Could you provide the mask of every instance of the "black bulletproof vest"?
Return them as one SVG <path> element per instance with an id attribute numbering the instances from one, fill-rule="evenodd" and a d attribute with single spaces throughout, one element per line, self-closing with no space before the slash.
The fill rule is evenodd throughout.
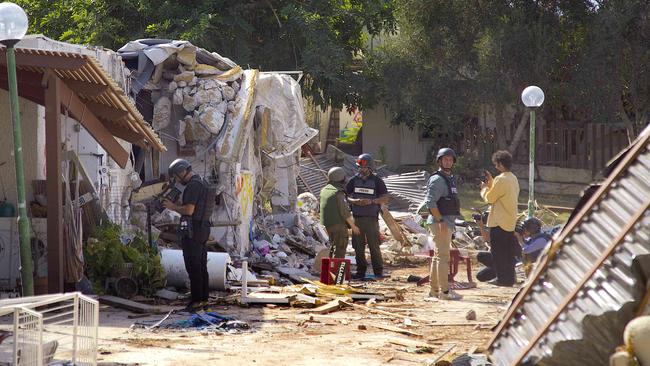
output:
<path id="1" fill-rule="evenodd" d="M 377 193 L 377 182 L 375 177 L 371 175 L 368 179 L 364 180 L 358 175 L 356 175 L 352 178 L 353 190 L 349 196 L 356 199 L 374 199 L 380 197 Z M 364 206 L 351 205 L 353 216 L 373 217 L 377 217 L 380 210 L 380 205 L 376 204 L 372 204 Z"/>
<path id="2" fill-rule="evenodd" d="M 202 184 L 202 191 L 201 195 L 194 212 L 192 216 L 192 221 L 199 221 L 205 223 L 209 223 L 215 204 L 216 190 L 216 186 L 209 183 L 203 178 L 198 177 L 198 181 Z"/>
<path id="3" fill-rule="evenodd" d="M 438 175 L 444 179 L 447 185 L 448 189 L 448 195 L 440 198 L 437 202 L 437 206 L 440 212 L 444 216 L 456 216 L 460 215 L 460 205 L 457 188 L 455 182 L 454 176 L 448 176 L 440 171 L 438 171 L 433 174 Z"/>

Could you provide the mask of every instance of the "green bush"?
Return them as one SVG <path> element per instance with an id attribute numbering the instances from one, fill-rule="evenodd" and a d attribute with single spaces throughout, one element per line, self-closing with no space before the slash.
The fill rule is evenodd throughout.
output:
<path id="1" fill-rule="evenodd" d="M 117 271 L 128 263 L 132 264 L 131 277 L 139 284 L 139 293 L 146 296 L 153 294 L 165 285 L 165 273 L 161 264 L 160 258 L 155 249 L 151 247 L 143 237 L 136 235 L 130 243 L 124 245 L 120 239 L 121 231 L 119 226 L 112 224 L 105 224 L 95 229 L 84 248 L 84 254 L 86 266 L 86 272 L 93 285 L 94 291 L 99 294 L 105 292 L 105 283 L 107 278 L 114 277 Z"/>

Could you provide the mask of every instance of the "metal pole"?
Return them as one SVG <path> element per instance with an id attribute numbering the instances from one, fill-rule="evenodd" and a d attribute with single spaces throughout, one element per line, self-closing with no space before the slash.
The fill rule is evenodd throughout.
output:
<path id="1" fill-rule="evenodd" d="M 535 150 L 536 146 L 535 141 L 535 109 L 531 108 L 530 113 L 530 126 L 529 159 L 529 189 L 528 212 L 528 218 L 534 217 L 534 189 L 535 167 Z"/>
<path id="2" fill-rule="evenodd" d="M 8 76 L 8 84 L 10 96 L 10 107 L 12 118 L 13 128 L 14 150 L 18 207 L 19 216 L 18 221 L 20 242 L 21 272 L 23 291 L 22 296 L 34 296 L 33 279 L 33 263 L 31 249 L 29 223 L 27 216 L 25 193 L 25 187 L 22 148 L 22 140 L 17 83 L 14 43 L 5 41 L 6 45 L 7 70 Z"/>

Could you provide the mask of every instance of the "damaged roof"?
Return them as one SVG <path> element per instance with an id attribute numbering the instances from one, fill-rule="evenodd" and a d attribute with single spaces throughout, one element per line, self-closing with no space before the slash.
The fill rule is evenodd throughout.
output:
<path id="1" fill-rule="evenodd" d="M 556 240 L 525 287 L 518 295 L 497 329 L 489 348 L 494 365 L 540 364 L 549 365 L 607 365 L 607 361 L 617 345 L 622 344 L 624 326 L 637 314 L 650 274 L 650 152 L 650 129 L 646 128 L 624 158 L 600 188 L 568 225 Z"/>
<path id="2" fill-rule="evenodd" d="M 110 51 L 54 41 L 44 36 L 31 36 L 21 41 L 15 49 L 17 69 L 21 80 L 30 80 L 34 87 L 39 88 L 41 78 L 48 72 L 53 72 L 71 89 L 75 92 L 90 110 L 113 135 L 129 142 L 143 146 L 149 145 L 157 150 L 166 150 L 159 137 L 145 121 L 131 100 L 124 92 L 127 83 L 119 56 Z M 6 51 L 4 47 L 0 49 L 0 65 L 6 67 Z M 31 100 L 43 105 L 41 93 L 32 93 Z"/>

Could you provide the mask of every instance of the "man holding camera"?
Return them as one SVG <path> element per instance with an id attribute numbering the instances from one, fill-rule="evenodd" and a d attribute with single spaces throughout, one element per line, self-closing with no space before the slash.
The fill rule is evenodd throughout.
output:
<path id="1" fill-rule="evenodd" d="M 430 275 L 430 291 L 429 296 L 447 300 L 459 300 L 463 297 L 449 288 L 448 275 L 451 242 L 456 218 L 460 217 L 460 204 L 456 185 L 452 170 L 457 158 L 453 148 L 441 148 L 437 154 L 436 159 L 439 169 L 428 180 L 426 198 L 418 211 L 422 213 L 425 209 L 428 214 L 427 223 L 429 230 L 434 239 L 437 254 L 431 262 Z"/>
<path id="2" fill-rule="evenodd" d="M 181 241 L 185 266 L 190 278 L 191 301 L 185 309 L 193 311 L 206 307 L 209 297 L 209 277 L 207 267 L 207 249 L 205 245 L 209 237 L 211 225 L 209 221 L 214 205 L 214 198 L 206 181 L 192 170 L 191 165 L 185 159 L 176 159 L 170 165 L 168 170 L 169 178 L 185 187 L 182 197 L 182 203 L 179 205 L 167 199 L 163 200 L 163 207 L 178 212 L 181 216 L 179 235 Z"/>
<path id="3" fill-rule="evenodd" d="M 514 233 L 518 215 L 517 207 L 519 191 L 519 184 L 515 175 L 510 171 L 512 164 L 512 155 L 507 151 L 503 150 L 493 153 L 492 160 L 495 167 L 500 174 L 493 178 L 489 171 L 485 171 L 485 181 L 481 183 L 481 197 L 492 206 L 488 217 L 487 226 L 490 231 L 490 250 L 494 264 L 494 269 L 496 273 L 496 285 L 509 287 L 514 285 L 516 281 L 515 268 L 515 259 L 520 247 Z"/>

